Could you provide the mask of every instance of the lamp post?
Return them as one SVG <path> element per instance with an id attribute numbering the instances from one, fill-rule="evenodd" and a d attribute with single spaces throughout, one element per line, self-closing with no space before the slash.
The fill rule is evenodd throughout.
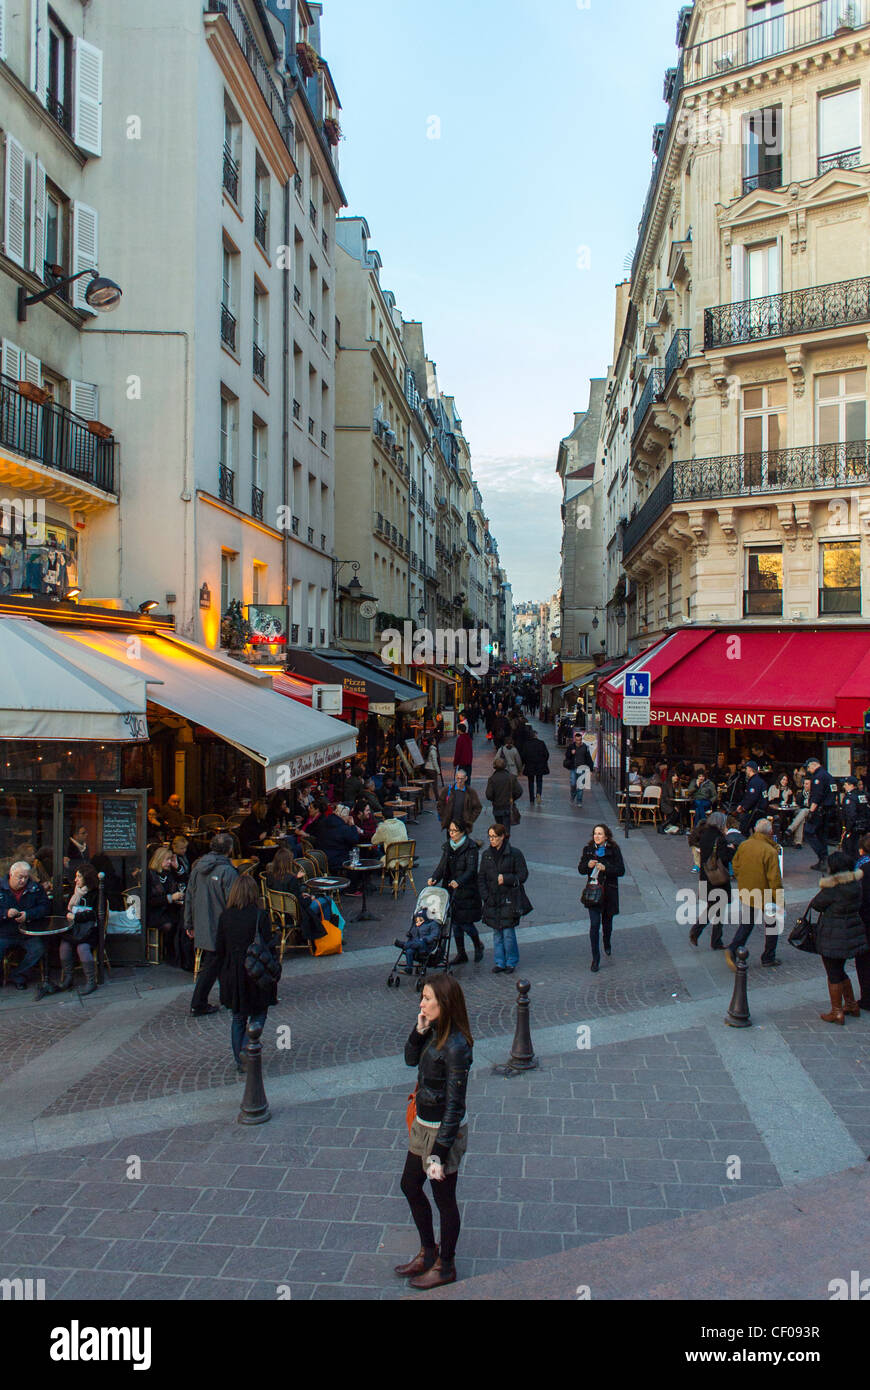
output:
<path id="1" fill-rule="evenodd" d="M 348 595 L 353 603 L 359 603 L 363 595 L 363 589 L 358 577 L 361 566 L 359 561 L 339 560 L 333 557 L 332 562 L 333 596 L 334 604 L 333 636 L 339 635 L 336 630 L 340 625 L 340 607 L 338 578 L 341 569 L 349 564 L 354 572 L 348 588 Z"/>
<path id="2" fill-rule="evenodd" d="M 86 275 L 90 275 L 92 279 L 85 292 L 85 298 L 89 306 L 99 312 L 110 312 L 117 308 L 122 296 L 122 290 L 116 283 L 105 277 L 99 275 L 96 269 L 90 268 L 72 275 L 58 278 L 44 291 L 28 296 L 25 287 L 20 287 L 18 291 L 17 312 L 18 321 L 22 323 L 26 321 L 28 307 L 46 301 L 65 287 Z"/>

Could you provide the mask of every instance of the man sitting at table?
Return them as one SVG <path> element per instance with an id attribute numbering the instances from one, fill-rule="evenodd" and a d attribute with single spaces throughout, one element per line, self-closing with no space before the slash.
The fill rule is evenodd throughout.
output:
<path id="1" fill-rule="evenodd" d="M 372 837 L 371 843 L 375 845 L 385 845 L 398 842 L 405 842 L 409 839 L 405 823 L 393 815 L 379 824 Z"/>
<path id="2" fill-rule="evenodd" d="M 8 876 L 0 880 L 0 962 L 13 946 L 24 947 L 24 958 L 12 972 L 10 978 L 17 990 L 27 989 L 27 978 L 31 970 L 39 963 L 45 952 L 45 943 L 37 937 L 21 936 L 20 928 L 28 931 L 45 928 L 51 911 L 49 901 L 43 888 L 31 878 L 31 865 L 23 860 L 11 865 Z"/>
<path id="3" fill-rule="evenodd" d="M 334 813 L 327 813 L 326 802 L 321 802 L 318 807 L 320 814 L 312 827 L 312 840 L 316 848 L 326 855 L 330 874 L 338 877 L 353 848 L 357 846 L 361 839 L 360 833 L 354 825 L 349 808 L 342 804 L 337 806 Z"/>
<path id="4" fill-rule="evenodd" d="M 166 804 L 162 807 L 159 813 L 166 827 L 171 831 L 175 832 L 182 829 L 185 823 L 185 816 L 181 806 L 181 802 L 179 793 L 173 793 L 168 799 Z"/>

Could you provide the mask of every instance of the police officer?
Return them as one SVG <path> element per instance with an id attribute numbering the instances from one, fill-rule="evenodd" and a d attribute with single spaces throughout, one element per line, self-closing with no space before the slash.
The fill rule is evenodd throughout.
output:
<path id="1" fill-rule="evenodd" d="M 745 837 L 750 834 L 753 822 L 760 810 L 765 810 L 767 805 L 767 785 L 758 770 L 758 764 L 752 760 L 748 760 L 745 765 L 748 780 L 740 804 L 736 809 L 736 814 L 741 816 L 741 832 Z"/>
<path id="2" fill-rule="evenodd" d="M 836 785 L 833 778 L 821 765 L 817 758 L 810 758 L 805 765 L 805 769 L 811 779 L 809 814 L 805 829 L 805 838 L 807 842 L 817 854 L 817 862 L 809 867 L 818 872 L 826 869 L 828 851 L 826 829 L 827 812 L 836 805 Z"/>
<path id="3" fill-rule="evenodd" d="M 845 794 L 842 804 L 843 832 L 840 848 L 854 860 L 858 854 L 858 842 L 870 827 L 870 807 L 866 794 L 858 790 L 857 778 L 848 775 L 843 782 Z"/>

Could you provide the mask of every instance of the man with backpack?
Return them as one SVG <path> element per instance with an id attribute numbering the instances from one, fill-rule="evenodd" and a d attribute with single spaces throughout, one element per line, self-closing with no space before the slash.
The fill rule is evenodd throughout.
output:
<path id="1" fill-rule="evenodd" d="M 591 774 L 594 769 L 594 763 L 588 745 L 584 742 L 582 730 L 574 729 L 571 743 L 567 745 L 563 766 L 570 771 L 570 801 L 580 806 L 583 802 L 584 789 L 589 785 Z"/>

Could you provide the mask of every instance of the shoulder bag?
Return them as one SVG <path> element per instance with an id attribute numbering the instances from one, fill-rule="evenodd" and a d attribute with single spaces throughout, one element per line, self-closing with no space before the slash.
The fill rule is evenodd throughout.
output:
<path id="1" fill-rule="evenodd" d="M 808 906 L 797 920 L 788 937 L 789 944 L 793 945 L 796 949 L 809 953 L 817 954 L 816 933 L 818 922 L 814 923 L 812 919 L 812 909 Z"/>
<path id="2" fill-rule="evenodd" d="M 601 871 L 597 868 L 591 871 L 588 881 L 581 894 L 581 903 L 588 908 L 593 907 L 599 907 L 603 906 L 605 889 Z"/>
<path id="3" fill-rule="evenodd" d="M 512 797 L 511 802 L 510 821 L 511 826 L 517 825 L 521 823 L 521 814 Z"/>
<path id="4" fill-rule="evenodd" d="M 258 928 L 253 940 L 247 949 L 244 959 L 244 967 L 246 974 L 253 984 L 261 986 L 271 981 L 277 983 L 282 973 L 282 966 L 274 950 L 262 937 Z"/>
<path id="5" fill-rule="evenodd" d="M 709 884 L 716 887 L 724 887 L 730 883 L 730 875 L 727 866 L 721 863 L 718 856 L 717 845 L 714 844 L 712 851 L 703 865 L 704 874 Z"/>

